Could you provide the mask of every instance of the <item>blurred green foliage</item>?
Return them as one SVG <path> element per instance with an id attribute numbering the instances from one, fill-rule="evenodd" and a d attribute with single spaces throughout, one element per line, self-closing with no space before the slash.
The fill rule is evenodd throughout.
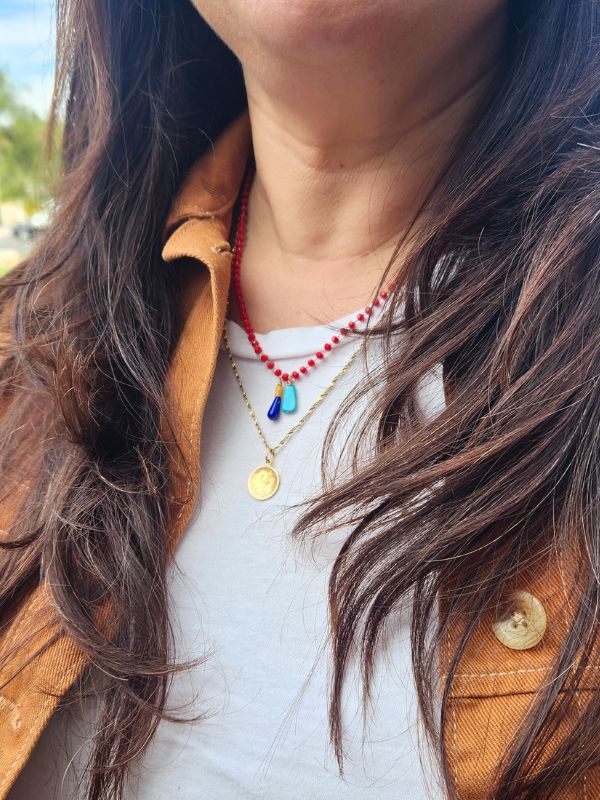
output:
<path id="1" fill-rule="evenodd" d="M 21 202 L 29 213 L 35 211 L 52 196 L 54 182 L 59 169 L 60 159 L 57 145 L 59 130 L 49 153 L 46 147 L 46 120 L 42 119 L 37 113 L 19 101 L 17 90 L 11 83 L 5 73 L 0 70 L 0 202 L 9 201 Z"/>

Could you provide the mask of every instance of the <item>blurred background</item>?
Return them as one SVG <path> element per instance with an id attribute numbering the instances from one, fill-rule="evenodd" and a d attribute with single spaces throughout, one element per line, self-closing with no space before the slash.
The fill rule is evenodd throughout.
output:
<path id="1" fill-rule="evenodd" d="M 44 149 L 46 123 L 51 100 L 54 65 L 54 12 L 51 0 L 0 0 L 0 274 L 5 273 L 25 255 L 38 235 L 45 227 L 52 210 L 52 187 L 58 164 L 56 155 L 48 156 Z"/>

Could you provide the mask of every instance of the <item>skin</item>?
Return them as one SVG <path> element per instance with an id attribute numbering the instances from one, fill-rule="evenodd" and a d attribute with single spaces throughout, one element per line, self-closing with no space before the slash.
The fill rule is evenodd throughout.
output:
<path id="1" fill-rule="evenodd" d="M 244 73 L 257 169 L 249 200 L 248 233 L 242 268 L 242 286 L 255 330 L 259 333 L 279 328 L 330 322 L 367 304 L 399 240 L 417 216 L 415 230 L 426 222 L 417 211 L 443 168 L 449 148 L 468 121 L 501 65 L 509 16 L 505 0 L 306 0 L 193 0 L 199 12 L 239 58 Z M 410 236 L 400 249 L 399 259 L 410 242 Z"/>

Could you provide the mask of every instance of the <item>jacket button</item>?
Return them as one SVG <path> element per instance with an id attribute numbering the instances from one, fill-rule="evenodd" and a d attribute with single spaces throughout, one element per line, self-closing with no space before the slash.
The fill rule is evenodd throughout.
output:
<path id="1" fill-rule="evenodd" d="M 531 648 L 538 644 L 543 637 L 547 626 L 547 620 L 545 610 L 542 604 L 536 597 L 525 591 L 514 591 L 500 609 L 498 615 L 492 626 L 493 633 L 500 642 L 507 647 L 514 650 L 523 650 Z"/>

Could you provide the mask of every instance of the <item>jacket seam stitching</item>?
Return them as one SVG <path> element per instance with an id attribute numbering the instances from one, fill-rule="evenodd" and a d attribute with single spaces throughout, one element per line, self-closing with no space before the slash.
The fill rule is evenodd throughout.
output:
<path id="1" fill-rule="evenodd" d="M 582 800 L 588 800 L 587 785 L 587 777 L 586 770 L 583 770 L 582 781 L 581 787 L 583 792 Z M 580 716 L 582 707 L 581 702 L 581 695 L 578 687 L 575 691 L 575 700 Z M 566 604 L 563 604 L 563 617 L 567 630 L 569 627 L 569 622 Z M 563 576 L 561 571 L 561 582 L 564 586 Z"/>
<path id="2" fill-rule="evenodd" d="M 36 729 L 40 719 L 47 709 L 56 699 L 54 694 L 46 697 L 39 712 L 33 722 L 23 742 L 16 755 L 12 765 L 0 783 L 0 793 L 4 790 L 18 768 L 21 756 L 31 740 L 37 733 Z M 77 673 L 80 667 L 78 662 L 67 671 L 67 685 L 72 675 Z"/>
<path id="3" fill-rule="evenodd" d="M 179 237 L 180 233 L 188 223 L 204 219 L 215 221 L 224 222 L 224 215 L 233 205 L 235 198 L 232 198 L 217 208 L 213 209 L 203 207 L 198 205 L 190 204 L 183 205 L 178 207 L 179 216 L 172 220 L 168 227 L 176 229 L 166 238 L 163 246 L 165 246 L 170 242 L 175 240 Z M 181 214 L 185 209 L 194 213 L 194 217 L 190 218 L 185 218 L 185 214 Z"/>
<path id="4" fill-rule="evenodd" d="M 186 232 L 186 225 L 193 220 L 184 220 L 180 225 L 173 233 L 165 243 L 164 247 L 166 248 L 169 244 L 177 242 Z"/>
<path id="5" fill-rule="evenodd" d="M 489 677 L 497 677 L 520 674 L 540 672 L 546 672 L 550 669 L 549 665 L 544 667 L 523 669 L 499 672 L 477 673 L 456 673 L 455 678 L 461 678 L 465 679 Z M 585 670 L 596 670 L 600 669 L 600 665 L 589 664 L 585 666 Z"/>
<path id="6" fill-rule="evenodd" d="M 186 210 L 193 210 L 207 217 L 215 217 L 227 204 L 212 209 L 203 205 L 192 203 L 184 203 L 182 204 L 178 204 L 175 208 L 175 213 L 177 213 Z M 176 224 L 176 219 L 173 223 Z"/>
<path id="7" fill-rule="evenodd" d="M 202 394 L 198 394 L 194 407 L 190 429 L 190 444 L 193 449 L 194 437 L 197 431 L 197 427 L 200 417 L 199 410 Z M 177 525 L 179 522 L 186 506 L 190 504 L 190 500 L 189 499 L 183 507 L 180 510 L 177 520 Z M 188 494 L 192 481 L 191 475 L 188 475 L 186 487 L 186 495 Z"/>
<path id="8" fill-rule="evenodd" d="M 36 599 L 36 592 L 34 588 L 27 602 L 21 609 L 15 622 L 14 632 L 9 629 L 10 635 L 6 643 L 6 648 L 2 648 L 4 653 L 10 652 L 11 647 L 15 644 L 18 635 L 24 626 L 29 614 L 29 612 L 33 606 Z M 0 685 L 3 689 L 7 682 L 5 682 Z M 39 588 L 41 585 L 37 584 Z"/>
<path id="9" fill-rule="evenodd" d="M 229 207 L 234 203 L 237 196 L 237 191 L 235 193 L 227 197 L 220 205 L 213 207 L 192 203 L 181 203 L 176 205 L 174 209 L 175 215 L 182 210 L 187 209 L 199 210 L 200 213 L 212 216 L 219 216 L 223 214 L 223 212 L 229 210 Z"/>
<path id="10" fill-rule="evenodd" d="M 457 725 L 456 703 L 453 699 L 449 701 L 452 702 L 452 719 L 454 760 L 451 766 L 451 771 L 455 786 L 456 800 L 460 800 L 459 791 L 458 775 L 456 769 L 456 763 L 458 756 L 458 748 Z"/>
<path id="11" fill-rule="evenodd" d="M 460 800 L 459 793 L 459 786 L 458 775 L 456 767 L 457 755 L 457 733 L 456 710 L 456 703 L 451 696 L 448 701 L 451 705 L 452 739 L 452 746 L 448 764 L 450 772 L 454 785 L 455 796 L 456 800 Z M 448 660 L 450 655 L 450 633 L 447 625 L 445 638 L 446 648 L 446 660 Z M 448 673 L 444 677 L 446 682 L 448 679 Z"/>

